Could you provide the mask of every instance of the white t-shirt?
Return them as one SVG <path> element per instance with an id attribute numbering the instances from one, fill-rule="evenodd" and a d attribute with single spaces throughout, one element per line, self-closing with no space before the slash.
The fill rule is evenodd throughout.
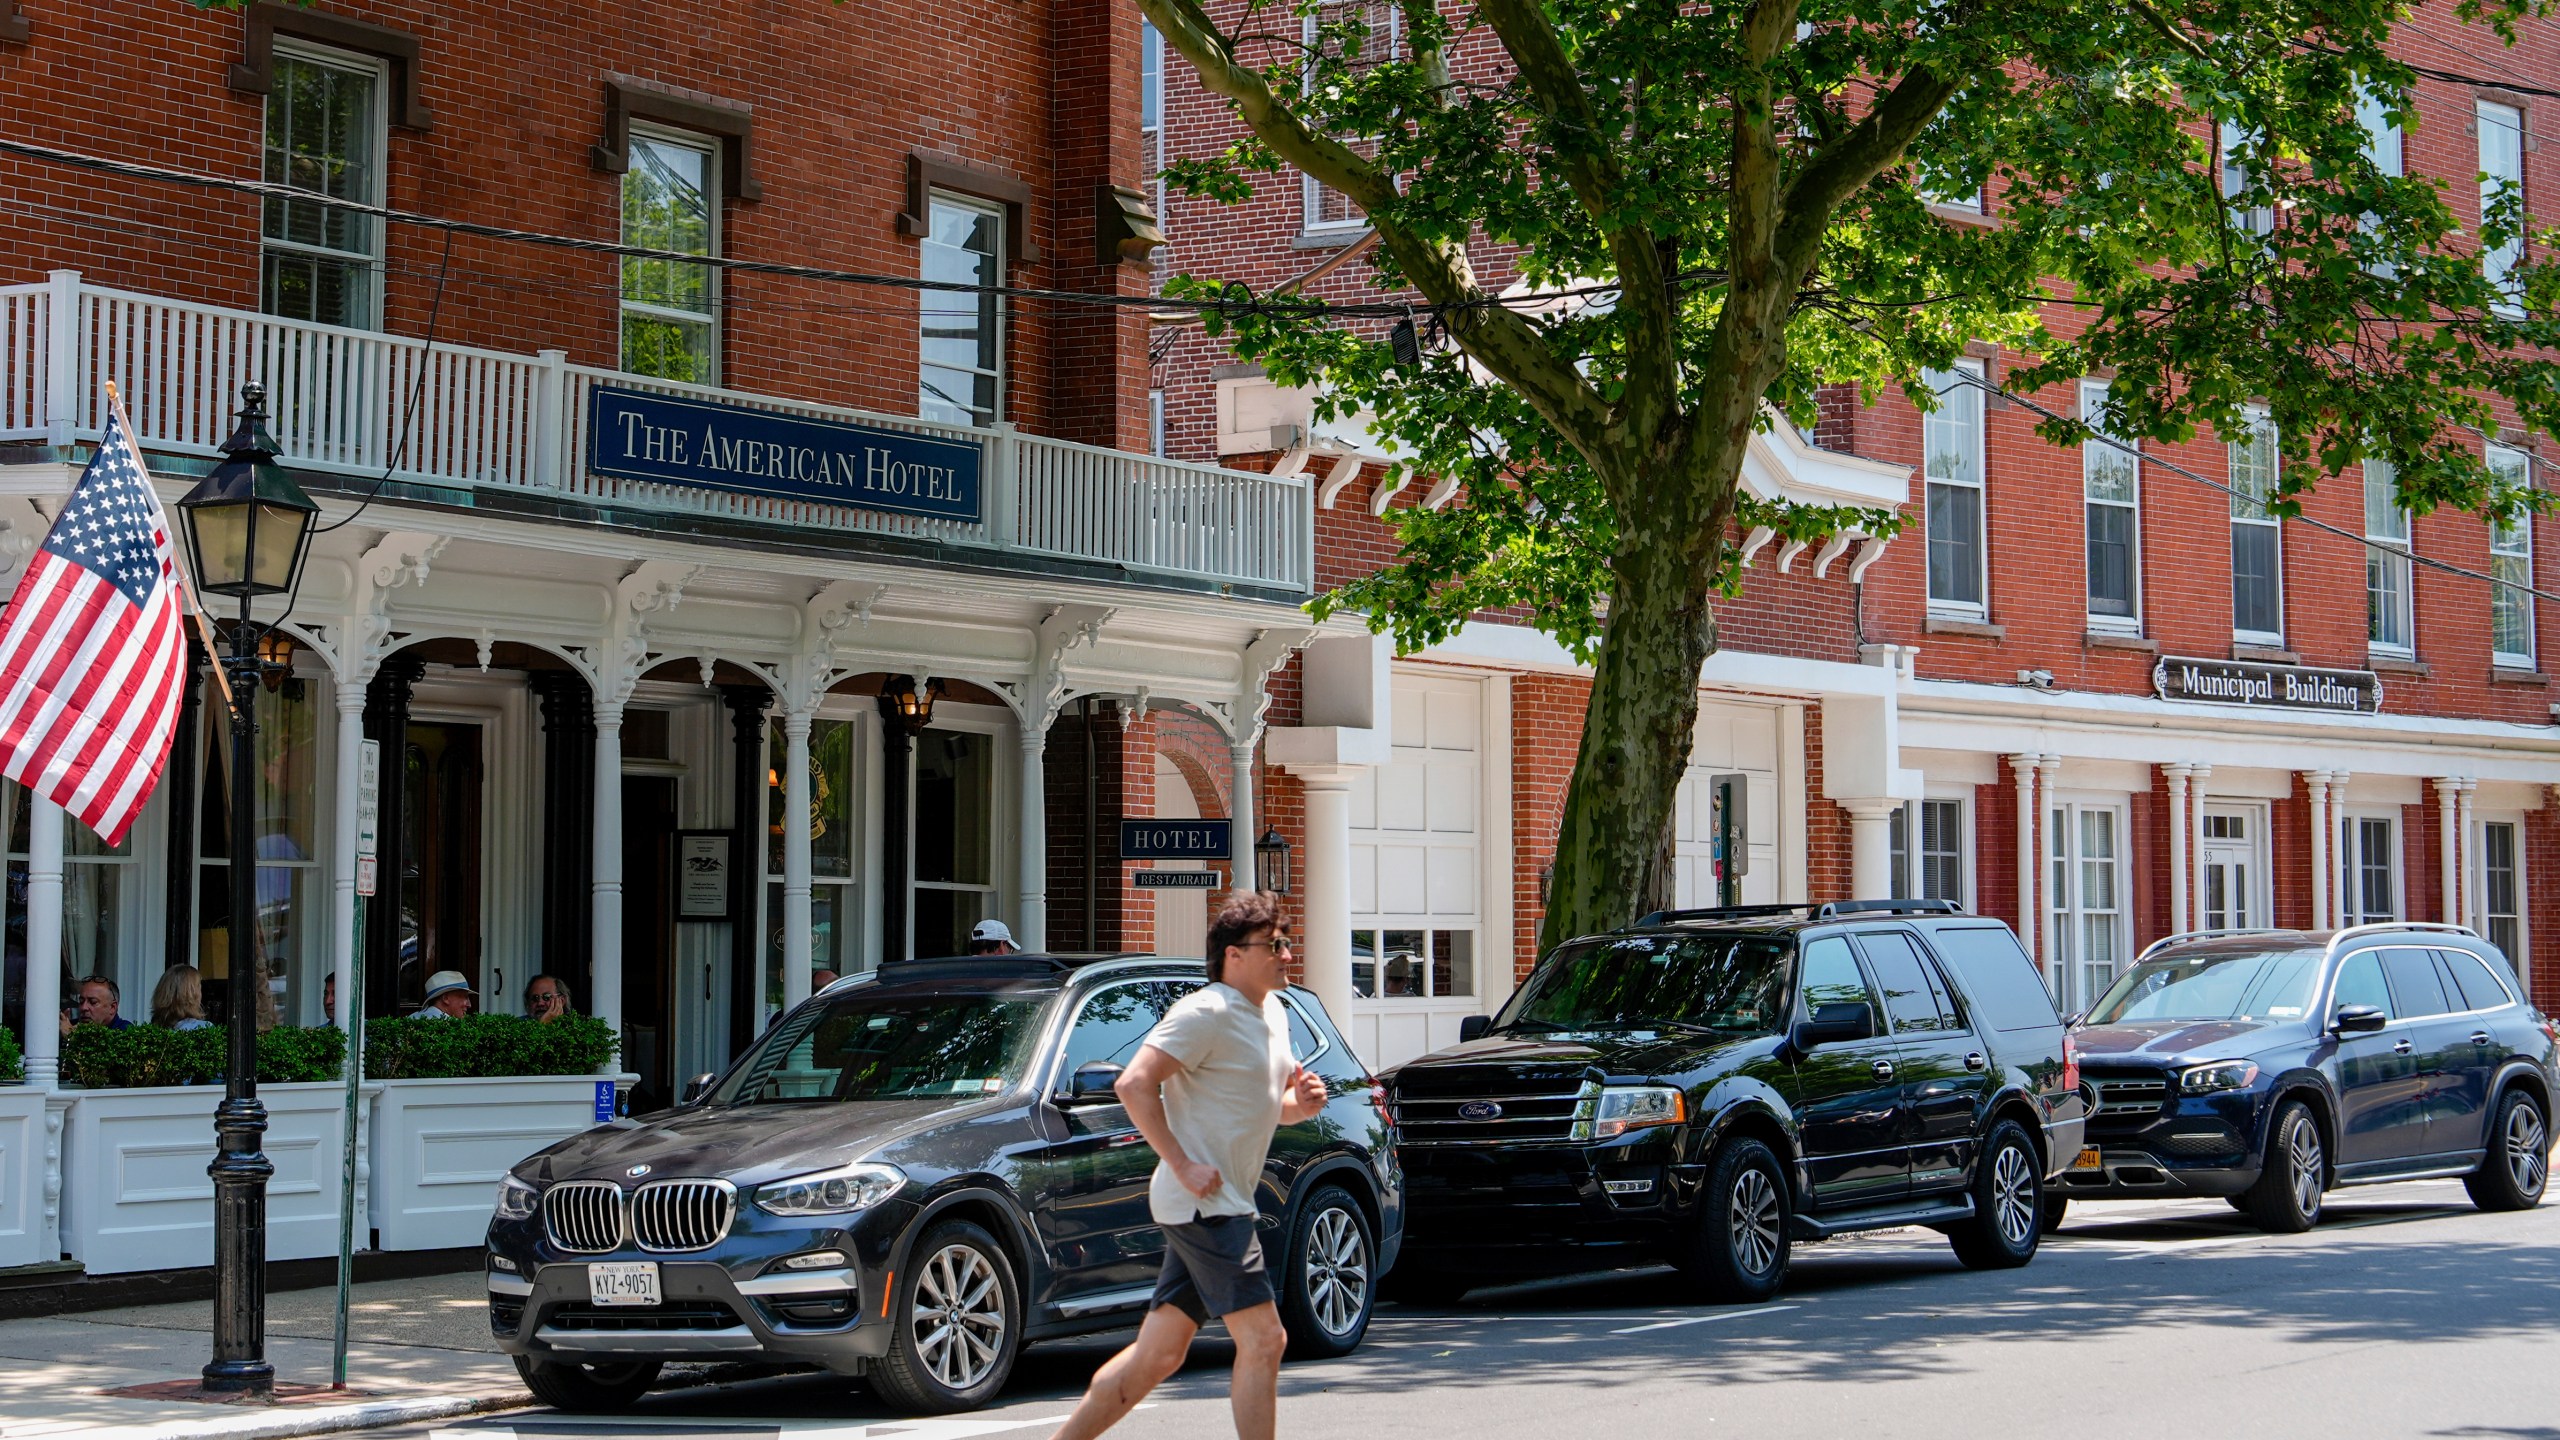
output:
<path id="1" fill-rule="evenodd" d="M 1169 1128 L 1187 1156 L 1220 1172 L 1220 1187 L 1205 1199 L 1191 1193 L 1160 1158 L 1150 1184 L 1150 1211 L 1157 1224 L 1183 1224 L 1202 1216 L 1242 1216 L 1256 1213 L 1254 1190 L 1279 1121 L 1289 1081 L 1297 1066 L 1290 1048 L 1286 1009 L 1275 992 L 1258 1008 L 1225 983 L 1213 983 L 1176 1002 L 1143 1042 L 1171 1056 L 1181 1067 L 1162 1089 Z"/>

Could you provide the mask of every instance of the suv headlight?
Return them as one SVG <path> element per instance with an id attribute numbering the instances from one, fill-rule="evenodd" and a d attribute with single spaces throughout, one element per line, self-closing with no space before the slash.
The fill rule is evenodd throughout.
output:
<path id="1" fill-rule="evenodd" d="M 1682 1123 L 1686 1118 L 1685 1095 L 1673 1087 L 1637 1086 L 1603 1087 L 1590 1111 L 1576 1122 L 1572 1138 L 1579 1140 L 1607 1140 L 1636 1129 Z"/>
<path id="2" fill-rule="evenodd" d="M 906 1176 L 894 1166 L 870 1162 L 857 1163 L 769 1183 L 757 1189 L 753 1202 L 769 1214 L 788 1216 L 840 1214 L 863 1211 L 883 1202 L 903 1187 Z"/>
<path id="3" fill-rule="evenodd" d="M 495 1208 L 495 1218 L 512 1221 L 527 1219 L 533 1215 L 538 1206 L 539 1192 L 536 1187 L 510 1173 L 502 1180 L 498 1189 Z"/>
<path id="4" fill-rule="evenodd" d="M 2244 1088 L 2254 1082 L 2260 1073 L 2257 1063 L 2243 1060 L 2205 1062 L 2182 1070 L 2179 1075 L 2179 1089 L 2186 1094 L 2199 1094 Z"/>

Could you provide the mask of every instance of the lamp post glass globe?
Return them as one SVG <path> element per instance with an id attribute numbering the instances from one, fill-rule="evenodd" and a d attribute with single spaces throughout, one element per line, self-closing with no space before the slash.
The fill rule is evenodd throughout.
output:
<path id="1" fill-rule="evenodd" d="M 1274 828 L 1270 828 L 1255 842 L 1254 849 L 1260 889 L 1285 896 L 1290 890 L 1291 843 Z"/>
<path id="2" fill-rule="evenodd" d="M 306 554 L 318 508 L 275 462 L 277 449 L 267 430 L 263 386 L 245 385 L 238 426 L 224 445 L 224 459 L 178 502 L 193 580 L 200 591 L 243 600 L 292 591 Z"/>

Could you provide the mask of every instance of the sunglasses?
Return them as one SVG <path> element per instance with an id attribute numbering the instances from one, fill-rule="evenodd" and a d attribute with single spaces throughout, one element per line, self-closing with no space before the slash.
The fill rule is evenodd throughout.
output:
<path id="1" fill-rule="evenodd" d="M 1294 945 L 1291 939 L 1285 936 L 1265 941 L 1242 942 L 1235 948 L 1268 948 L 1276 953 L 1294 954 Z"/>

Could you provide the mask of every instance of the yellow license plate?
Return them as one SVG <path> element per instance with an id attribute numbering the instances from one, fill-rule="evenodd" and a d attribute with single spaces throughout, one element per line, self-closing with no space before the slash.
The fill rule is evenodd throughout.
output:
<path id="1" fill-rule="evenodd" d="M 2070 1168 L 2074 1171 L 2103 1171 L 2101 1152 L 2098 1147 L 2084 1147 L 2077 1154 Z"/>

